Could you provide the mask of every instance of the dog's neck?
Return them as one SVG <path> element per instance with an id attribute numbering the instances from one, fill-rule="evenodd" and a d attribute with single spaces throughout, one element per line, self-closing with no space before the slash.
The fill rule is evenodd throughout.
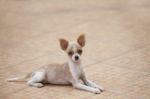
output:
<path id="1" fill-rule="evenodd" d="M 73 62 L 70 58 L 68 64 L 71 71 L 82 69 L 81 60 L 77 61 L 79 62 Z"/>
<path id="2" fill-rule="evenodd" d="M 81 65 L 81 60 L 77 61 L 79 62 L 73 62 L 70 58 L 68 62 L 69 64 L 69 66 L 76 66 L 80 67 Z"/>
<path id="3" fill-rule="evenodd" d="M 82 69 L 81 62 L 82 61 L 74 62 L 72 60 L 68 60 L 70 61 L 68 62 L 70 71 L 74 79 L 79 79 L 79 78 L 81 74 Z"/>

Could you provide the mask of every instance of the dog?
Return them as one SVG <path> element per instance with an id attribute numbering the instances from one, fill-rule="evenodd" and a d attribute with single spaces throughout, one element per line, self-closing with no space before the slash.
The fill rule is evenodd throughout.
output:
<path id="1" fill-rule="evenodd" d="M 44 83 L 57 84 L 71 84 L 74 88 L 90 92 L 97 94 L 98 94 L 105 90 L 104 89 L 102 86 L 100 86 L 89 80 L 87 78 L 84 71 L 83 70 L 81 63 L 81 56 L 83 52 L 82 48 L 85 46 L 85 34 L 81 34 L 77 39 L 77 41 L 75 42 L 69 42 L 65 39 L 63 38 L 59 39 L 60 44 L 61 48 L 67 55 L 69 60 L 66 63 L 62 64 L 50 64 L 46 66 L 44 66 L 39 69 L 38 70 L 23 77 L 17 78 L 11 78 L 6 80 L 9 81 L 20 81 L 27 80 L 27 84 L 30 86 L 38 87 L 39 88 L 44 86 Z M 83 82 L 83 84 L 81 83 L 80 82 L 81 79 Z M 27 79 L 28 77 L 28 81 Z"/>

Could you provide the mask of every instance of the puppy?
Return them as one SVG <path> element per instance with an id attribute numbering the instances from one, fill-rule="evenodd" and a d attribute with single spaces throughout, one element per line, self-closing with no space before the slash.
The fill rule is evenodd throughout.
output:
<path id="1" fill-rule="evenodd" d="M 67 62 L 63 64 L 51 64 L 43 67 L 34 72 L 27 75 L 23 77 L 17 78 L 6 79 L 8 80 L 6 81 L 19 81 L 26 80 L 28 77 L 27 84 L 30 86 L 38 87 L 39 88 L 45 86 L 42 84 L 46 83 L 55 84 L 71 84 L 74 88 L 78 89 L 83 90 L 97 94 L 98 94 L 105 90 L 104 89 L 102 86 L 99 86 L 94 83 L 86 78 L 85 72 L 83 71 L 81 63 L 81 58 L 80 58 L 82 54 L 83 50 L 82 49 L 85 45 L 85 35 L 83 34 L 77 38 L 77 42 L 69 42 L 63 38 L 59 39 L 60 45 L 62 50 L 65 51 L 68 56 L 69 59 L 68 62 Z M 81 79 L 83 82 L 83 84 L 81 83 L 80 82 Z"/>

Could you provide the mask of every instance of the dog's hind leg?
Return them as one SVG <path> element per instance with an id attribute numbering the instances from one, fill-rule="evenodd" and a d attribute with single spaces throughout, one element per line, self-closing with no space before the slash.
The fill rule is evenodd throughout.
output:
<path id="1" fill-rule="evenodd" d="M 27 83 L 29 86 L 39 87 L 38 88 L 45 86 L 42 84 L 42 80 L 43 82 L 45 79 L 45 72 L 37 71 L 39 72 L 35 72 L 34 74 Z"/>

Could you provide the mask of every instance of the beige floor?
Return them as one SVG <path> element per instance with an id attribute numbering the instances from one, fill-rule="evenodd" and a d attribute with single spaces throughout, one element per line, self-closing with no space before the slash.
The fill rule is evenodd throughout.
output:
<path id="1" fill-rule="evenodd" d="M 0 99 L 84 99 L 150 99 L 150 0 L 77 0 L 38 0 L 1 0 L 0 3 Z M 14 82 L 9 83 L 4 80 L 7 78 L 23 75 L 41 66 L 55 62 L 61 63 L 67 60 L 64 53 L 60 49 L 58 41 L 58 38 L 64 37 L 70 40 L 75 40 L 76 38 L 81 32 L 85 32 L 87 40 L 86 46 L 84 49 L 83 61 L 84 69 L 89 79 L 105 87 L 106 91 L 101 94 L 97 94 L 97 95 L 90 93 L 73 89 L 71 86 L 60 86 L 54 85 L 46 86 L 40 89 L 29 87 L 23 82 L 14 83 Z"/>

